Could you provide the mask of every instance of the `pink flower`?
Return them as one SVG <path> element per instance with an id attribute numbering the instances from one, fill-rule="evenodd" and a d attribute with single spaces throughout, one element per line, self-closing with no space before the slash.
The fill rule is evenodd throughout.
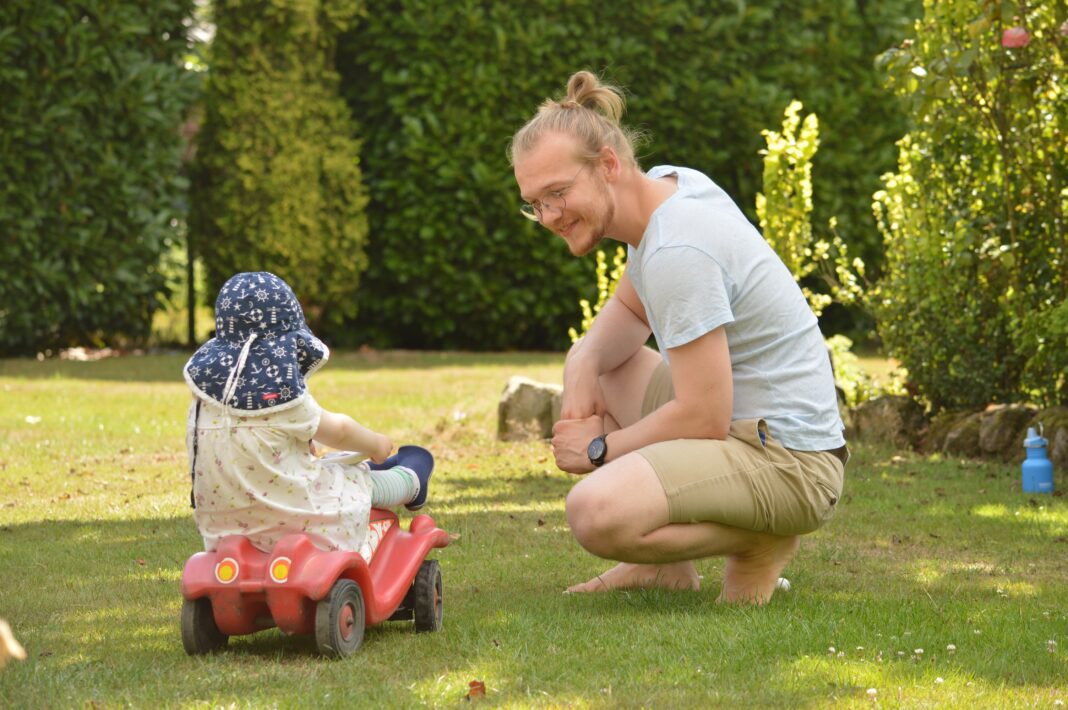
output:
<path id="1" fill-rule="evenodd" d="M 1068 36 L 1068 19 L 1060 26 L 1059 31 L 1062 36 Z"/>
<path id="2" fill-rule="evenodd" d="M 1019 48 L 1027 46 L 1030 41 L 1030 36 L 1026 30 L 1022 27 L 1017 26 L 1004 30 L 1001 41 L 1002 46 L 1006 48 Z"/>

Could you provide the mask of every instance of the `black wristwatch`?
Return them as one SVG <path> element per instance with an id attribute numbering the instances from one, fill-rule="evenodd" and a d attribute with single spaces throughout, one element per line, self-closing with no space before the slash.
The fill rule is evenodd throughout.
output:
<path id="1" fill-rule="evenodd" d="M 603 435 L 593 439 L 588 446 L 587 450 L 587 454 L 590 461 L 595 467 L 599 467 L 604 464 L 607 453 L 606 437 Z"/>

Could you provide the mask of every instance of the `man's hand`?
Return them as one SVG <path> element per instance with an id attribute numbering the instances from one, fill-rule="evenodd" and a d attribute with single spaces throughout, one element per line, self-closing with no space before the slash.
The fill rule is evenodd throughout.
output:
<path id="1" fill-rule="evenodd" d="M 565 364 L 560 420 L 584 419 L 594 415 L 602 416 L 606 413 L 607 409 L 599 378 L 594 367 L 584 367 L 578 363 L 570 363 Z"/>
<path id="2" fill-rule="evenodd" d="M 558 468 L 567 472 L 577 474 L 589 473 L 595 469 L 588 456 L 587 451 L 589 444 L 594 438 L 605 434 L 603 418 L 597 414 L 578 419 L 561 419 L 554 424 L 551 444 Z"/>

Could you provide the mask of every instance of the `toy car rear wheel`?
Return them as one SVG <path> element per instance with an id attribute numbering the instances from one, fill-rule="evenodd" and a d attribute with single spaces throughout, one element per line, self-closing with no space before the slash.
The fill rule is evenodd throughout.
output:
<path id="1" fill-rule="evenodd" d="M 414 617 L 416 632 L 430 632 L 439 631 L 442 626 L 443 611 L 442 598 L 442 577 L 439 564 L 436 560 L 425 560 L 422 564 L 415 580 L 413 588 L 414 596 Z"/>
<path id="2" fill-rule="evenodd" d="M 315 619 L 315 630 L 317 646 L 321 653 L 328 656 L 344 657 L 356 651 L 362 643 L 365 629 L 365 610 L 362 592 L 358 584 L 350 579 L 342 579 L 335 583 L 327 596 L 317 603 Z"/>
<path id="3" fill-rule="evenodd" d="M 183 645 L 187 654 L 192 655 L 209 653 L 221 649 L 227 645 L 229 636 L 221 632 L 216 625 L 210 598 L 202 597 L 194 600 L 184 599 L 181 614 L 181 629 Z"/>

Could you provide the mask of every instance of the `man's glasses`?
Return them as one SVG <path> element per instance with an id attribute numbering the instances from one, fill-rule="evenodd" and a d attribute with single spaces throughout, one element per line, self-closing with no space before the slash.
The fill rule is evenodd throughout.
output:
<path id="1" fill-rule="evenodd" d="M 579 176 L 590 163 L 585 163 L 565 187 L 548 192 L 541 198 L 522 205 L 520 211 L 523 216 L 532 221 L 543 222 L 544 214 L 547 210 L 560 214 L 566 207 L 565 194 L 573 187 Z"/>

